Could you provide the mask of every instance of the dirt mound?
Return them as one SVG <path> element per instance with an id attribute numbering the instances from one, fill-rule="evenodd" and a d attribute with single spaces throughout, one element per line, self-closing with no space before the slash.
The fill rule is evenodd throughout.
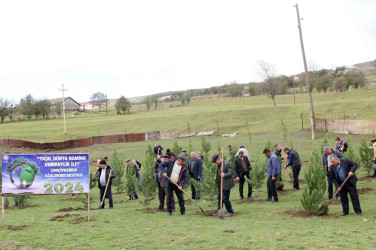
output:
<path id="1" fill-rule="evenodd" d="M 277 194 L 281 196 L 285 196 L 293 192 L 291 189 L 289 190 L 279 190 L 278 189 Z"/>
<path id="2" fill-rule="evenodd" d="M 71 221 L 68 223 L 75 224 L 80 224 L 82 222 L 87 222 L 87 218 L 83 217 L 78 217 L 72 221 Z"/>
<path id="3" fill-rule="evenodd" d="M 62 221 L 66 218 L 68 218 L 74 216 L 81 216 L 78 214 L 72 214 L 66 213 L 68 214 L 55 216 L 50 218 L 50 221 Z"/>
<path id="4" fill-rule="evenodd" d="M 159 211 L 156 211 L 156 208 L 139 208 L 141 209 L 136 209 L 136 211 L 141 211 L 143 213 L 148 213 L 153 214 Z"/>
<path id="5" fill-rule="evenodd" d="M 237 200 L 233 202 L 236 204 L 240 204 L 249 203 L 254 203 L 256 202 L 261 204 L 264 203 L 265 200 L 263 199 L 250 199 L 246 198 L 248 199 Z"/>
<path id="6" fill-rule="evenodd" d="M 366 194 L 372 192 L 376 191 L 374 190 L 376 189 L 368 187 L 364 187 L 360 189 L 358 189 L 358 194 Z"/>
<path id="7" fill-rule="evenodd" d="M 62 208 L 56 211 L 59 212 L 69 212 L 74 211 L 85 210 L 87 209 L 82 208 L 78 208 L 69 207 L 65 208 Z"/>
<path id="8" fill-rule="evenodd" d="M 14 225 L 7 225 L 6 228 L 11 231 L 21 231 L 26 229 L 30 227 L 26 225 L 12 226 Z"/>
<path id="9" fill-rule="evenodd" d="M 195 213 L 199 215 L 208 216 L 215 216 L 215 217 L 217 216 L 216 212 L 218 211 L 216 210 L 207 210 L 209 211 L 205 211 L 206 215 L 201 211 L 196 211 Z M 225 216 L 225 217 L 229 217 L 234 216 L 234 215 L 229 215 L 227 212 Z M 238 212 L 235 212 L 235 216 L 236 215 L 240 215 L 239 214 Z"/>
<path id="10" fill-rule="evenodd" d="M 319 217 L 319 216 L 312 214 L 311 214 L 308 212 L 304 210 L 287 210 L 283 212 L 284 215 L 288 215 L 302 218 Z M 324 215 L 322 216 L 326 216 L 328 215 Z M 322 217 L 321 215 L 320 217 Z"/>
<path id="11" fill-rule="evenodd" d="M 121 204 L 129 202 L 131 200 L 122 200 L 118 201 L 114 201 L 114 204 Z"/>
<path id="12" fill-rule="evenodd" d="M 226 230 L 223 232 L 228 233 L 234 233 L 234 231 L 232 230 Z"/>
<path id="13" fill-rule="evenodd" d="M 365 176 L 358 179 L 360 181 L 371 181 L 376 180 L 376 179 L 370 176 Z"/>

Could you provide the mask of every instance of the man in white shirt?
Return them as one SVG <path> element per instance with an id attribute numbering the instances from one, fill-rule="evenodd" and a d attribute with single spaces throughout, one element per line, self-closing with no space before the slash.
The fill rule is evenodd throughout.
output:
<path id="1" fill-rule="evenodd" d="M 166 202 L 167 206 L 167 214 L 172 215 L 173 209 L 171 205 L 171 200 L 173 196 L 173 192 L 174 190 L 179 202 L 180 211 L 181 215 L 185 215 L 184 199 L 182 190 L 186 180 L 187 176 L 187 169 L 185 165 L 185 161 L 186 159 L 184 155 L 179 155 L 177 159 L 171 159 L 160 164 L 161 173 L 164 177 L 168 177 L 179 186 L 172 183 L 166 178 L 165 181 L 166 194 L 167 198 Z"/>
<path id="2" fill-rule="evenodd" d="M 98 186 L 100 190 L 100 199 L 101 203 L 104 196 L 109 199 L 109 208 L 112 209 L 113 207 L 112 190 L 111 192 L 112 179 L 115 178 L 115 174 L 111 167 L 106 165 L 106 161 L 103 159 L 99 161 L 99 166 L 96 172 L 92 181 L 95 181 L 96 178 L 98 178 Z M 102 204 L 101 209 L 104 209 L 105 205 L 104 199 Z M 105 195 L 106 184 L 107 185 L 108 180 L 108 185 L 107 190 Z M 110 174 L 111 171 L 111 175 Z"/>

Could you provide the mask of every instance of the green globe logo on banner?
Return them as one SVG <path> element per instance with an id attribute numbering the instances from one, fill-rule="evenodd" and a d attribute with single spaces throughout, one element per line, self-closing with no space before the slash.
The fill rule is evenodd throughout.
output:
<path id="1" fill-rule="evenodd" d="M 39 168 L 34 164 L 28 161 L 24 158 L 22 157 L 18 157 L 7 166 L 7 170 L 10 174 L 10 180 L 13 185 L 20 189 L 24 189 L 29 187 L 33 184 L 36 175 L 40 175 Z"/>

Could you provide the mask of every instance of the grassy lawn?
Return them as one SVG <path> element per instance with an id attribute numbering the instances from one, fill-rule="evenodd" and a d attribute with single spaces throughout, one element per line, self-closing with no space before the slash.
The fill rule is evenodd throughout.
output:
<path id="1" fill-rule="evenodd" d="M 236 216 L 220 220 L 216 217 L 205 217 L 195 213 L 199 210 L 192 204 L 186 204 L 188 216 L 183 217 L 176 213 L 168 218 L 165 213 L 144 213 L 138 210 L 144 207 L 137 201 L 127 201 L 127 194 L 114 194 L 115 209 L 96 210 L 99 204 L 99 192 L 96 187 L 91 190 L 93 201 L 91 214 L 92 222 L 85 222 L 86 212 L 78 210 L 70 212 L 58 212 L 59 209 L 71 207 L 78 208 L 83 206 L 81 200 L 86 196 L 32 196 L 29 207 L 25 209 L 7 208 L 5 215 L 5 227 L 0 229 L 0 248 L 94 248 L 99 249 L 116 248 L 162 249 L 193 248 L 216 249 L 253 248 L 298 248 L 302 249 L 319 248 L 353 248 L 368 249 L 375 248 L 376 243 L 375 228 L 376 214 L 374 213 L 376 184 L 375 180 L 366 180 L 358 182 L 358 189 L 370 188 L 369 192 L 360 195 L 360 201 L 363 211 L 363 217 L 356 217 L 350 204 L 350 215 L 344 218 L 338 216 L 342 210 L 341 206 L 338 202 L 331 206 L 329 216 L 301 218 L 289 214 L 303 209 L 300 200 L 305 186 L 303 182 L 300 191 L 291 192 L 292 185 L 284 172 L 285 190 L 280 196 L 280 202 L 276 204 L 260 201 L 266 199 L 266 183 L 257 193 L 256 201 L 246 202 L 239 202 L 238 185 L 231 192 L 231 199 Z M 212 145 L 211 155 L 217 152 L 217 145 L 227 148 L 228 143 L 238 147 L 243 144 L 249 151 L 252 158 L 264 157 L 261 152 L 269 139 L 272 144 L 280 143 L 284 146 L 294 146 L 301 156 L 303 163 L 300 179 L 304 179 L 304 172 L 308 166 L 308 161 L 313 149 L 320 147 L 327 136 L 330 146 L 334 146 L 334 138 L 339 135 L 330 133 L 318 133 L 315 141 L 310 140 L 308 98 L 306 94 L 297 94 L 297 105 L 293 105 L 293 95 L 277 96 L 277 108 L 273 107 L 272 101 L 266 97 L 208 99 L 195 100 L 187 107 L 138 112 L 130 115 L 120 116 L 111 111 L 109 115 L 101 114 L 88 114 L 67 118 L 68 133 L 64 137 L 62 119 L 42 121 L 28 121 L 0 124 L 0 138 L 23 139 L 42 142 L 57 141 L 91 136 L 173 129 L 179 131 L 185 129 L 188 123 L 197 132 L 205 130 L 216 130 L 219 119 L 220 133 L 240 132 L 238 136 L 231 138 L 217 136 L 207 137 Z M 349 114 L 358 113 L 353 119 L 376 119 L 376 89 L 336 93 L 317 93 L 313 94 L 316 116 L 337 119 L 341 119 Z M 147 144 L 152 142 L 104 144 L 83 148 L 69 149 L 70 153 L 90 153 L 91 170 L 95 169 L 96 158 L 107 156 L 111 159 L 112 152 L 115 148 L 122 159 L 130 157 L 144 163 Z M 175 140 L 187 150 L 190 140 L 195 151 L 201 150 L 200 137 L 193 137 L 160 141 L 164 148 L 171 148 Z M 22 148 L 0 147 L 0 153 L 45 153 L 34 149 Z M 340 135 L 343 139 L 349 139 L 357 152 L 362 135 Z M 204 196 L 198 203 L 206 210 L 215 209 Z M 358 177 L 363 177 L 367 173 L 360 168 L 357 172 Z M 50 221 L 51 218 L 65 215 L 66 218 Z M 158 206 L 156 198 L 149 207 L 154 208 Z M 301 113 L 303 113 L 304 130 L 301 130 Z M 69 153 L 64 151 L 48 151 L 50 153 Z M 283 131 L 281 120 L 287 128 L 287 132 Z M 252 135 L 248 136 L 246 120 Z M 187 185 L 185 189 L 190 193 L 190 189 Z"/>

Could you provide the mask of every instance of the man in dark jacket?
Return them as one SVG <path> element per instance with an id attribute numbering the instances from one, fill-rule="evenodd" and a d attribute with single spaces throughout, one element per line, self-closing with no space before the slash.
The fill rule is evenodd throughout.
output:
<path id="1" fill-rule="evenodd" d="M 276 189 L 276 184 L 277 177 L 281 172 L 281 167 L 277 156 L 268 149 L 263 149 L 263 154 L 268 158 L 267 169 L 267 174 L 268 178 L 267 185 L 268 197 L 265 201 L 272 201 L 272 197 L 274 197 L 273 203 L 278 202 L 278 195 Z"/>
<path id="2" fill-rule="evenodd" d="M 183 155 L 179 155 L 177 159 L 175 158 L 169 160 L 164 162 L 160 165 L 161 169 L 162 176 L 167 177 L 167 176 L 178 185 L 178 187 L 172 183 L 166 178 L 164 184 L 166 189 L 167 201 L 166 199 L 167 207 L 167 215 L 172 215 L 172 211 L 173 209 L 171 205 L 171 201 L 173 196 L 173 192 L 174 190 L 179 202 L 180 212 L 182 216 L 186 214 L 185 210 L 183 193 L 182 190 L 187 178 L 187 169 L 185 165 L 185 161 L 186 159 Z"/>
<path id="3" fill-rule="evenodd" d="M 291 166 L 293 171 L 293 191 L 299 190 L 299 175 L 301 168 L 302 163 L 301 162 L 299 155 L 297 151 L 292 149 L 290 150 L 289 148 L 285 148 L 284 151 L 287 154 L 288 158 L 288 162 L 285 166 L 285 171 L 287 168 L 287 167 Z"/>
<path id="4" fill-rule="evenodd" d="M 158 211 L 162 211 L 164 208 L 166 194 L 165 183 L 165 179 L 161 174 L 161 164 L 166 161 L 168 160 L 168 159 L 167 155 L 161 155 L 163 156 L 158 155 L 157 158 L 157 160 L 155 164 L 157 180 L 158 190 L 159 202 L 159 206 L 157 210 Z M 173 195 L 171 201 L 172 210 L 175 211 L 175 200 Z M 164 170 L 167 171 L 167 168 Z"/>
<path id="5" fill-rule="evenodd" d="M 334 179 L 338 186 L 341 186 L 347 177 L 349 177 L 348 181 L 344 184 L 342 188 L 339 188 L 340 192 L 341 202 L 343 210 L 341 216 L 348 215 L 349 211 L 348 195 L 349 193 L 355 213 L 359 216 L 361 216 L 362 212 L 356 187 L 357 178 L 354 174 L 357 168 L 357 164 L 351 160 L 345 157 L 339 159 L 336 155 L 331 155 L 330 160 L 332 165 L 330 169 Z"/>
<path id="6" fill-rule="evenodd" d="M 250 169 L 251 171 L 250 163 L 247 157 L 247 156 L 244 155 L 243 151 L 240 151 L 237 157 L 235 158 L 234 163 L 234 170 L 236 179 L 239 183 L 239 189 L 240 199 L 244 199 L 243 190 L 246 176 L 249 180 L 250 178 Z M 249 182 L 248 185 L 248 198 L 253 198 L 252 195 L 252 186 Z"/>
<path id="7" fill-rule="evenodd" d="M 161 145 L 157 144 L 155 144 L 154 150 L 154 154 L 157 158 L 157 155 L 163 155 L 163 154 L 162 152 L 163 148 Z"/>
<path id="8" fill-rule="evenodd" d="M 337 191 L 338 187 L 335 181 L 333 181 L 333 177 L 331 172 L 330 171 L 331 161 L 330 163 L 330 158 L 332 155 L 336 155 L 338 158 L 342 158 L 342 156 L 340 152 L 336 150 L 334 150 L 327 146 L 326 146 L 323 148 L 324 152 L 322 160 L 323 165 L 323 169 L 327 174 L 328 191 L 328 195 L 327 199 L 331 199 L 333 196 L 333 183 L 335 186 Z M 340 199 L 340 195 L 338 193 L 336 197 L 338 201 Z"/>
<path id="9" fill-rule="evenodd" d="M 115 174 L 111 167 L 106 165 L 106 161 L 102 159 L 99 163 L 99 166 L 92 180 L 93 182 L 97 177 L 98 179 L 98 186 L 100 190 L 100 199 L 101 203 L 102 201 L 108 180 L 108 185 L 105 197 L 109 199 L 109 208 L 112 209 L 113 207 L 113 202 L 111 188 L 112 183 L 112 179 L 115 178 Z M 105 205 L 105 201 L 103 199 L 103 203 L 100 209 L 104 209 Z M 110 172 L 111 170 L 111 174 L 110 176 Z"/>
<path id="10" fill-rule="evenodd" d="M 223 178 L 223 190 L 222 194 L 223 202 L 229 215 L 234 215 L 234 213 L 231 202 L 230 201 L 230 190 L 235 186 L 234 182 L 232 168 L 230 163 L 226 160 L 221 159 L 218 154 L 214 154 L 212 157 L 212 161 L 210 162 L 217 164 L 217 170 L 216 175 L 214 178 L 215 180 L 218 184 L 218 210 L 220 210 L 221 186 L 221 178 Z M 222 160 L 223 162 L 223 174 L 221 170 L 222 162 Z"/>
<path id="11" fill-rule="evenodd" d="M 202 164 L 201 160 L 197 157 L 195 152 L 191 152 L 190 157 L 191 155 L 191 158 L 188 163 L 188 170 L 191 177 L 192 178 L 197 181 L 201 181 L 202 175 Z M 200 194 L 197 190 L 197 193 L 196 190 L 192 182 L 191 187 L 192 195 L 192 199 L 200 200 Z"/>

